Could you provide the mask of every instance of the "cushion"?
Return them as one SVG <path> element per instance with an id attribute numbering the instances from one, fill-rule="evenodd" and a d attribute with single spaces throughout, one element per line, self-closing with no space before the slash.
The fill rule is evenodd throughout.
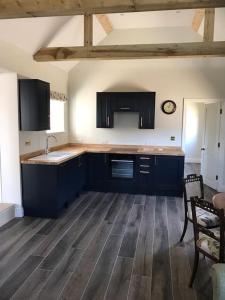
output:
<path id="1" fill-rule="evenodd" d="M 199 240 L 197 241 L 197 245 L 206 252 L 215 257 L 219 259 L 219 253 L 220 243 L 214 239 L 205 234 L 200 232 L 199 235 Z M 215 236 L 220 237 L 220 231 L 217 229 L 210 229 L 212 230 L 209 230 L 213 232 Z"/>
<path id="2" fill-rule="evenodd" d="M 219 226 L 219 217 L 214 214 L 207 211 L 198 207 L 196 207 L 196 215 L 198 224 L 205 227 L 214 227 Z M 191 206 L 189 203 L 188 210 L 188 216 L 192 221 L 192 213 Z"/>

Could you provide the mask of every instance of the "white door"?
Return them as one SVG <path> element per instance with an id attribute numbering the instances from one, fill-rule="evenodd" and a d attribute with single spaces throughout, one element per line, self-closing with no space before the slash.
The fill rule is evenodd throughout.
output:
<path id="1" fill-rule="evenodd" d="M 219 148 L 218 148 L 220 129 L 220 109 L 221 103 L 214 103 L 206 104 L 205 117 L 205 128 L 203 140 L 202 152 L 201 171 L 202 176 L 203 174 L 204 183 L 212 188 L 216 190 L 218 189 L 218 178 Z"/>

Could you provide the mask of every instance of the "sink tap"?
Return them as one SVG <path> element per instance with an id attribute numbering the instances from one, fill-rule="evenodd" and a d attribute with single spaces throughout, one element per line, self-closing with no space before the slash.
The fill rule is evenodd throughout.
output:
<path id="1" fill-rule="evenodd" d="M 57 139 L 56 136 L 52 135 L 48 135 L 50 136 L 47 136 L 46 141 L 46 145 L 45 152 L 46 156 L 49 152 L 49 140 L 50 138 L 54 138 L 57 143 Z"/>

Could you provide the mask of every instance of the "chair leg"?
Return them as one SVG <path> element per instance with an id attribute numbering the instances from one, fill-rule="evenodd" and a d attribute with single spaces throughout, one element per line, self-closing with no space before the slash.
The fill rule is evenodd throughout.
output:
<path id="1" fill-rule="evenodd" d="M 187 228 L 188 224 L 188 220 L 187 215 L 186 217 L 185 215 L 184 226 L 181 238 L 180 237 L 180 242 L 182 242 L 186 233 Z"/>
<path id="2" fill-rule="evenodd" d="M 195 249 L 195 256 L 193 269 L 191 279 L 189 285 L 190 288 L 191 286 L 192 288 L 193 284 L 196 274 L 197 270 L 199 261 L 199 254 L 198 250 Z"/>

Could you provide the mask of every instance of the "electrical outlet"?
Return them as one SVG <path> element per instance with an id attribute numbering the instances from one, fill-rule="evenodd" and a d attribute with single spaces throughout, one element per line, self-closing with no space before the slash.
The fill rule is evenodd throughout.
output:
<path id="1" fill-rule="evenodd" d="M 171 141 L 175 141 L 176 137 L 175 139 L 175 136 L 171 136 L 170 140 L 171 138 Z"/>
<path id="2" fill-rule="evenodd" d="M 28 146 L 32 145 L 31 144 L 31 140 L 29 139 L 28 139 L 25 141 L 25 145 Z"/>

